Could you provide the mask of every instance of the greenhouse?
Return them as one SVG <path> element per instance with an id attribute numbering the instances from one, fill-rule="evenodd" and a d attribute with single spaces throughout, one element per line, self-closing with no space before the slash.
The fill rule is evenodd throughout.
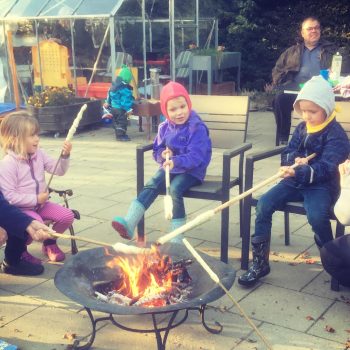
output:
<path id="1" fill-rule="evenodd" d="M 0 16 L 2 24 L 0 35 L 0 77 L 1 83 L 0 102 L 14 101 L 14 85 L 12 80 L 16 79 L 22 103 L 36 86 L 52 85 L 44 81 L 58 68 L 61 76 L 78 91 L 79 84 L 90 84 L 94 82 L 110 82 L 116 69 L 123 63 L 134 67 L 137 85 L 141 86 L 147 82 L 150 68 L 158 68 L 160 73 L 175 78 L 175 61 L 179 54 L 191 47 L 216 48 L 218 44 L 218 24 L 216 18 L 199 18 L 199 0 L 192 0 L 187 3 L 185 12 L 175 6 L 173 0 L 168 2 L 140 0 L 1 0 Z M 58 50 L 61 60 L 59 65 L 54 61 L 55 55 L 52 50 L 52 41 L 67 48 L 66 54 Z M 17 72 L 14 77 L 10 62 Z M 47 47 L 42 46 L 43 42 L 49 42 Z M 62 58 L 69 61 L 62 65 Z M 52 66 L 45 66 L 44 61 Z"/>

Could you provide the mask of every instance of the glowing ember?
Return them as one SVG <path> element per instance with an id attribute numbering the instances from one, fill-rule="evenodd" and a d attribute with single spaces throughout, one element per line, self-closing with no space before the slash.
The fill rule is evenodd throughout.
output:
<path id="1" fill-rule="evenodd" d="M 143 255 L 118 256 L 107 262 L 107 267 L 119 270 L 120 274 L 116 281 L 102 282 L 95 292 L 97 298 L 104 301 L 124 305 L 136 305 L 146 307 L 159 307 L 184 301 L 191 291 L 190 283 L 191 279 L 185 267 L 193 262 L 189 259 L 172 263 L 170 256 L 161 256 L 157 251 L 152 254 Z"/>

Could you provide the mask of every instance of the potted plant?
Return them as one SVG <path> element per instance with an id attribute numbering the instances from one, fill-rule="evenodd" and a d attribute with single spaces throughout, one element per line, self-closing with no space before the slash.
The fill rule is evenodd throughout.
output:
<path id="1" fill-rule="evenodd" d="M 79 125 L 81 127 L 97 123 L 100 121 L 101 107 L 101 100 L 95 100 L 87 98 L 76 97 L 73 90 L 65 87 L 46 87 L 42 92 L 37 92 L 27 100 L 27 109 L 34 117 L 38 119 L 40 126 L 43 131 L 53 131 L 58 135 L 67 131 L 68 131 L 73 121 L 83 104 L 86 103 L 88 107 Z"/>

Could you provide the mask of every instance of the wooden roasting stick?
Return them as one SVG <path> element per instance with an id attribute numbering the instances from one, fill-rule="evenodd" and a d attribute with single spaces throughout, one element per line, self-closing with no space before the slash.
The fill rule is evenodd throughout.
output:
<path id="1" fill-rule="evenodd" d="M 136 254 L 149 253 L 150 248 L 143 248 L 132 246 L 126 244 L 120 243 L 110 244 L 103 242 L 94 240 L 89 238 L 78 236 L 73 236 L 66 234 L 57 233 L 54 231 L 50 231 L 49 234 L 53 237 L 58 238 L 62 238 L 72 240 L 76 240 L 94 244 L 100 246 L 111 248 L 118 252 L 121 252 L 127 254 Z"/>
<path id="2" fill-rule="evenodd" d="M 240 195 L 233 198 L 229 201 L 221 205 L 214 209 L 199 215 L 198 217 L 170 233 L 158 239 L 157 244 L 163 244 L 168 241 L 180 234 L 207 221 L 214 215 L 225 208 L 235 203 L 249 195 L 255 191 L 280 178 L 282 173 L 278 172 L 277 174 L 267 179 L 255 186 L 251 189 L 245 192 Z M 49 233 L 56 238 L 61 238 L 73 240 L 78 240 L 98 245 L 113 248 L 117 252 L 128 254 L 148 254 L 152 251 L 151 248 L 143 248 L 129 245 L 121 243 L 117 243 L 113 245 L 106 243 L 79 236 L 73 236 L 65 234 L 58 234 L 53 231 Z M 307 157 L 308 160 L 314 158 L 317 154 L 313 154 Z M 298 164 L 294 164 L 291 168 L 295 168 Z M 216 277 L 215 283 L 217 279 Z"/>
<path id="3" fill-rule="evenodd" d="M 73 122 L 71 127 L 70 128 L 66 137 L 66 141 L 70 141 L 73 137 L 79 125 L 81 119 L 82 119 L 84 111 L 87 109 L 87 104 L 84 104 L 81 108 Z M 48 181 L 45 192 L 47 192 L 56 170 L 63 154 L 63 151 L 61 151 L 61 152 L 58 159 L 56 163 L 53 171 Z"/>
<path id="4" fill-rule="evenodd" d="M 166 190 L 166 194 L 164 197 L 164 207 L 165 219 L 170 220 L 172 219 L 173 213 L 173 205 L 172 198 L 170 194 L 170 168 L 168 164 L 165 169 L 165 176 Z M 169 161 L 169 154 L 167 151 L 166 156 L 166 161 Z M 169 151 L 167 147 L 166 149 L 168 151 Z"/>
<path id="5" fill-rule="evenodd" d="M 156 243 L 160 245 L 165 243 L 171 240 L 177 236 L 191 229 L 200 225 L 205 222 L 210 220 L 214 215 L 222 211 L 222 210 L 243 199 L 254 192 L 274 181 L 280 178 L 283 172 L 279 171 L 279 172 L 267 179 L 261 182 L 250 189 L 244 192 L 228 201 L 213 209 L 205 212 L 199 215 L 195 218 L 184 225 L 165 235 L 159 238 Z M 314 153 L 306 157 L 308 161 L 314 158 L 317 155 Z M 295 169 L 299 164 L 294 163 L 290 168 Z"/>
<path id="6" fill-rule="evenodd" d="M 273 349 L 263 334 L 259 330 L 245 312 L 231 294 L 227 289 L 222 283 L 217 275 L 209 266 L 187 240 L 185 237 L 182 241 L 186 247 L 191 253 L 197 261 L 203 268 L 207 272 L 211 279 L 221 287 L 229 298 L 238 309 L 242 315 L 257 334 L 269 350 Z"/>

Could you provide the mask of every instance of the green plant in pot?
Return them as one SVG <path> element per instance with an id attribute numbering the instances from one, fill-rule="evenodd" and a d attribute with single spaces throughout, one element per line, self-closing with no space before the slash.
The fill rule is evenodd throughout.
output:
<path id="1" fill-rule="evenodd" d="M 76 98 L 75 97 L 74 91 L 69 88 L 63 87 L 46 87 L 43 91 L 34 93 L 34 95 L 29 97 L 27 101 L 27 104 L 38 108 L 50 106 L 61 106 L 65 105 L 72 104 Z"/>
<path id="2" fill-rule="evenodd" d="M 65 87 L 46 87 L 42 92 L 37 92 L 27 100 L 27 109 L 34 117 L 38 119 L 42 131 L 53 131 L 57 136 L 61 133 L 68 131 L 73 121 L 80 109 L 82 105 L 86 103 L 88 107 L 80 124 L 81 127 L 86 125 L 95 124 L 100 121 L 101 109 L 101 100 L 77 97 L 72 89 Z"/>

